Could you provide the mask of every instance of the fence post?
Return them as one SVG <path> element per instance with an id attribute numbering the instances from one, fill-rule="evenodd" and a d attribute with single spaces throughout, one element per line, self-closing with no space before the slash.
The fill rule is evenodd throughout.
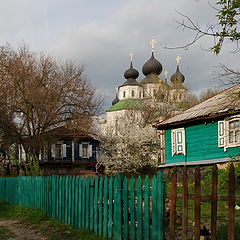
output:
<path id="1" fill-rule="evenodd" d="M 157 212 L 157 239 L 164 239 L 164 226 L 165 208 L 166 199 L 165 196 L 165 184 L 164 180 L 163 173 L 161 170 L 157 175 Z"/>
<path id="2" fill-rule="evenodd" d="M 234 234 L 235 216 L 235 171 L 233 163 L 230 164 L 229 173 L 229 177 L 228 175 L 229 183 L 228 200 L 228 240 L 234 240 Z"/>
<path id="3" fill-rule="evenodd" d="M 218 175 L 217 171 L 218 169 L 215 163 L 214 166 L 212 168 L 212 187 L 211 204 L 211 238 L 212 240 L 216 240 L 217 238 L 217 210 L 218 192 Z"/>
<path id="4" fill-rule="evenodd" d="M 182 229 L 183 229 L 182 233 L 182 237 L 183 239 L 187 239 L 187 235 L 188 217 L 188 177 L 187 170 L 186 166 L 184 166 L 183 171 L 182 181 L 183 187 L 183 196 L 182 217 Z"/>
<path id="5" fill-rule="evenodd" d="M 195 231 L 194 238 L 195 240 L 199 240 L 200 238 L 200 225 L 201 207 L 201 185 L 200 181 L 201 181 L 200 169 L 201 168 L 197 167 L 195 169 L 195 192 L 194 209 L 194 227 Z"/>
<path id="6" fill-rule="evenodd" d="M 175 238 L 175 231 L 176 213 L 176 199 L 177 181 L 177 176 L 176 167 L 174 167 L 173 170 L 172 178 L 171 191 L 170 208 L 170 229 L 169 238 L 170 240 L 174 240 Z"/>

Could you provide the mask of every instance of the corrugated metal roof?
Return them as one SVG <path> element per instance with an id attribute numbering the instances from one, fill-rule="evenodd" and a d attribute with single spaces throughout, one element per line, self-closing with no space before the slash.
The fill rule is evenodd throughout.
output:
<path id="1" fill-rule="evenodd" d="M 183 112 L 163 121 L 155 123 L 154 126 L 159 128 L 168 126 L 169 125 L 175 124 L 187 121 L 196 119 L 196 120 L 211 116 L 216 116 L 216 117 L 224 113 L 228 113 L 232 111 L 239 111 L 240 113 L 240 84 L 236 85 L 227 89 L 208 99 L 184 111 Z"/>

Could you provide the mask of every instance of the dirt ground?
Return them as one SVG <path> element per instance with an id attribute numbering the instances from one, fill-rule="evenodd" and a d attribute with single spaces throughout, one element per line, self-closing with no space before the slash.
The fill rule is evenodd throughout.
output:
<path id="1" fill-rule="evenodd" d="M 2 220 L 1 218 L 0 222 L 0 226 L 1 226 L 7 229 L 13 233 L 13 237 L 10 237 L 6 239 L 9 240 L 48 240 L 48 238 L 44 236 L 40 235 L 42 234 L 36 231 L 38 230 L 34 230 L 25 225 L 20 224 L 17 220 Z"/>

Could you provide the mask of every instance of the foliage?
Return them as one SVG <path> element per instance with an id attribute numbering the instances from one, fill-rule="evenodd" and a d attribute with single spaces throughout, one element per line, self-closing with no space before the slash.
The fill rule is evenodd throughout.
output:
<path id="1" fill-rule="evenodd" d="M 233 42 L 236 42 L 237 50 L 239 50 L 238 42 L 240 38 L 239 26 L 240 6 L 240 0 L 219 0 L 221 1 L 214 2 L 211 6 L 215 12 L 216 19 L 216 23 L 209 24 L 205 29 L 201 28 L 198 23 L 194 22 L 191 18 L 181 13 L 179 13 L 183 18 L 181 22 L 177 21 L 178 24 L 184 28 L 182 29 L 187 29 L 195 32 L 195 36 L 193 37 L 193 41 L 180 48 L 185 48 L 195 43 L 201 38 L 205 36 L 209 36 L 213 38 L 213 46 L 210 47 L 210 50 L 214 52 L 215 54 L 219 54 L 222 48 L 223 43 L 226 38 Z"/>
<path id="2" fill-rule="evenodd" d="M 226 194 L 228 191 L 228 180 L 229 168 L 229 164 L 227 167 L 222 169 L 218 169 L 218 185 L 219 193 L 222 194 Z M 206 186 L 210 194 L 211 189 L 208 187 L 211 186 L 212 178 L 212 167 L 209 167 L 205 170 L 204 175 L 203 182 L 203 186 Z M 236 190 L 239 191 L 240 191 L 240 163 L 238 162 L 234 164 L 235 168 L 236 184 Z"/>
<path id="3" fill-rule="evenodd" d="M 38 158 L 34 155 L 30 155 L 32 156 L 28 157 L 29 161 L 28 162 L 24 162 L 18 163 L 19 169 L 20 169 L 19 174 L 21 176 L 42 176 L 43 174 L 43 172 L 39 165 L 39 163 Z"/>
<path id="4" fill-rule="evenodd" d="M 34 228 L 43 233 L 47 236 L 52 240 L 60 239 L 63 240 L 106 240 L 108 239 L 97 235 L 90 230 L 82 228 L 78 229 L 74 229 L 69 225 L 60 223 L 57 219 L 51 219 L 49 216 L 38 209 L 34 208 L 29 208 L 22 206 L 11 206 L 5 201 L 0 201 L 0 214 L 2 218 L 9 219 L 16 219 L 20 222 L 28 225 L 28 227 Z"/>
<path id="5" fill-rule="evenodd" d="M 116 134 L 110 129 L 103 134 L 101 140 L 101 153 L 102 151 L 101 159 L 97 165 L 97 169 L 101 166 L 105 166 L 105 172 L 108 174 L 114 174 L 120 172 L 131 172 L 135 173 L 140 171 L 145 167 L 156 167 L 160 157 L 160 153 L 161 143 L 160 138 L 155 130 L 150 126 L 141 127 L 136 123 L 125 123 L 122 127 L 120 123 L 120 125 L 117 134 Z"/>
<path id="6" fill-rule="evenodd" d="M 95 90 L 83 74 L 83 67 L 80 67 L 71 62 L 59 63 L 52 57 L 30 51 L 27 47 L 23 46 L 16 50 L 7 45 L 0 47 L 0 109 L 1 113 L 0 124 L 0 132 L 2 136 L 2 141 L 1 146 L 8 146 L 14 143 L 23 145 L 25 152 L 38 156 L 45 138 L 48 137 L 48 131 L 60 126 L 66 126 L 71 129 L 77 129 L 86 132 L 91 131 L 93 124 L 93 117 L 99 110 L 101 106 L 101 99 L 96 97 Z"/>
<path id="7" fill-rule="evenodd" d="M 228 225 L 224 224 L 221 224 L 218 229 L 217 238 L 219 240 L 224 240 L 228 238 Z M 240 224 L 238 223 L 236 223 L 235 226 L 235 238 L 233 239 L 239 240 L 240 238 Z"/>

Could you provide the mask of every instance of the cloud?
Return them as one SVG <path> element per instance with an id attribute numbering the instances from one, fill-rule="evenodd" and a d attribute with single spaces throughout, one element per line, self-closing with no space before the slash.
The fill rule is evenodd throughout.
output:
<path id="1" fill-rule="evenodd" d="M 223 51 L 218 57 L 209 52 L 202 50 L 212 45 L 212 39 L 205 37 L 187 50 L 180 49 L 170 50 L 164 48 L 165 45 L 172 46 L 181 46 L 192 41 L 194 33 L 186 30 L 182 31 L 174 20 L 182 21 L 182 17 L 175 11 L 188 15 L 203 27 L 214 22 L 215 18 L 215 10 L 210 7 L 207 1 L 171 0 L 166 1 L 152 0 L 124 0 L 120 1 L 94 0 L 85 1 L 73 0 L 48 0 L 36 1 L 26 0 L 22 1 L 10 0 L 1 4 L 0 12 L 1 16 L 0 26 L 3 39 L 15 43 L 23 40 L 35 50 L 44 51 L 63 59 L 67 58 L 73 59 L 81 65 L 85 64 L 86 74 L 99 91 L 107 96 L 106 100 L 110 103 L 115 94 L 115 88 L 124 82 L 123 72 L 129 67 L 128 52 L 134 52 L 134 65 L 140 72 L 139 80 L 144 77 L 141 71 L 142 65 L 150 58 L 150 48 L 149 41 L 153 38 L 158 40 L 155 56 L 169 72 L 170 77 L 176 70 L 175 56 L 179 55 L 183 58 L 180 68 L 186 79 L 186 84 L 192 92 L 198 92 L 203 89 L 217 85 L 217 80 L 213 80 L 213 73 L 219 63 L 223 63 L 237 68 L 238 54 L 229 54 L 233 43 L 225 42 Z"/>

